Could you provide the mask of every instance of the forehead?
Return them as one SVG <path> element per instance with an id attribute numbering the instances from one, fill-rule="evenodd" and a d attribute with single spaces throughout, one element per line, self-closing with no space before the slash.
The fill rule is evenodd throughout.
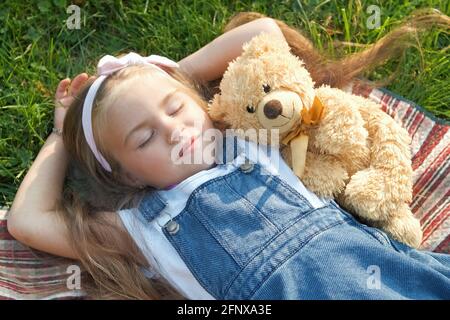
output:
<path id="1" fill-rule="evenodd" d="M 166 76 L 157 72 L 148 72 L 146 73 L 134 76 L 116 85 L 112 90 L 112 95 L 110 99 L 110 105 L 107 106 L 106 115 L 107 121 L 123 120 L 132 117 L 133 114 L 145 112 L 149 106 L 152 108 L 157 108 L 164 97 L 178 86 L 178 82 L 169 76 Z"/>
<path id="2" fill-rule="evenodd" d="M 165 96 L 179 86 L 178 82 L 169 76 L 166 76 L 157 72 L 149 72 L 134 76 L 116 85 L 111 91 L 110 101 L 105 112 L 102 126 L 107 134 L 104 138 L 107 145 L 112 141 L 122 141 L 124 136 L 137 124 L 141 122 L 144 117 L 151 117 L 151 113 L 158 107 Z"/>

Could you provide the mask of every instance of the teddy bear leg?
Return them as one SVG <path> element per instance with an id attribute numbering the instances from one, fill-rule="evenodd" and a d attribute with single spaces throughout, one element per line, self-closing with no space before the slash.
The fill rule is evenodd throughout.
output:
<path id="1" fill-rule="evenodd" d="M 349 178 L 346 170 L 337 157 L 330 155 L 318 154 L 307 152 L 304 175 L 300 178 L 308 189 L 315 193 L 319 196 L 327 198 L 332 198 L 344 191 L 345 185 Z"/>
<path id="2" fill-rule="evenodd" d="M 413 215 L 406 200 L 410 198 L 410 189 L 405 187 L 408 183 L 408 176 L 403 174 L 392 172 L 371 167 L 360 171 L 351 177 L 350 181 L 347 185 L 342 199 L 346 208 L 372 225 L 384 230 L 395 239 L 411 246 L 416 247 L 420 244 L 422 233 L 419 222 Z"/>
<path id="3" fill-rule="evenodd" d="M 401 167 L 393 170 L 386 170 L 371 167 L 357 172 L 351 177 L 345 189 L 345 193 L 343 199 L 346 206 L 352 208 L 355 213 L 363 218 L 374 221 L 383 220 L 395 215 L 395 211 L 398 203 L 408 203 L 411 199 L 411 184 L 409 176 L 401 173 Z"/>

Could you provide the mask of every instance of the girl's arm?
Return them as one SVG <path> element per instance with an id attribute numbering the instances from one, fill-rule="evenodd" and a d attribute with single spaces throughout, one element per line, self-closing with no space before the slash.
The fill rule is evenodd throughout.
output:
<path id="1" fill-rule="evenodd" d="M 285 39 L 281 30 L 273 19 L 269 18 L 260 18 L 235 28 L 223 34 L 216 38 L 211 42 L 192 54 L 179 61 L 180 67 L 193 77 L 196 81 L 206 82 L 215 80 L 221 77 L 227 68 L 229 63 L 241 54 L 243 44 L 262 32 L 271 33 L 275 37 L 281 37 Z"/>
<path id="2" fill-rule="evenodd" d="M 47 139 L 22 182 L 16 194 L 12 205 L 8 213 L 8 232 L 19 241 L 33 248 L 54 254 L 71 258 L 77 258 L 70 245 L 66 225 L 55 210 L 57 201 L 61 198 L 63 185 L 68 163 L 68 155 L 63 143 L 62 137 L 52 133 Z M 59 85 L 55 97 L 59 104 L 66 107 L 55 108 L 55 114 L 54 127 L 61 129 L 66 111 L 76 93 L 89 77 L 85 74 L 79 74 L 70 84 L 70 79 L 62 80 Z M 119 223 L 114 214 L 108 214 L 105 216 Z"/>
<path id="3" fill-rule="evenodd" d="M 68 157 L 61 137 L 52 133 L 47 139 L 20 186 L 17 192 L 12 205 L 8 213 L 8 230 L 11 235 L 22 243 L 37 249 L 58 255 L 75 258 L 71 248 L 68 243 L 68 237 L 65 224 L 54 211 L 56 201 L 61 197 L 64 178 L 68 162 Z"/>

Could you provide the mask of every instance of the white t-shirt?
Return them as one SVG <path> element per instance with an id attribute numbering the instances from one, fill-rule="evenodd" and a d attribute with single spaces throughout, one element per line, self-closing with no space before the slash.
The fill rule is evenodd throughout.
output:
<path id="1" fill-rule="evenodd" d="M 246 158 L 265 167 L 271 174 L 276 174 L 306 198 L 314 208 L 319 208 L 328 204 L 329 200 L 320 198 L 306 188 L 287 165 L 281 157 L 278 149 L 271 148 L 270 157 L 268 156 L 267 147 L 258 145 L 254 143 L 238 139 L 239 152 L 237 157 L 231 162 L 222 165 L 218 165 L 208 170 L 201 171 L 186 179 L 172 189 L 157 192 L 168 204 L 155 220 L 145 223 L 138 217 L 140 213 L 137 208 L 121 210 L 119 214 L 126 228 L 151 265 L 154 266 L 154 271 L 146 270 L 148 278 L 160 274 L 182 294 L 189 299 L 215 299 L 200 285 L 181 258 L 176 250 L 166 238 L 162 230 L 162 226 L 171 219 L 176 216 L 183 210 L 190 195 L 197 187 L 211 179 L 225 175 L 235 170 L 244 163 Z"/>

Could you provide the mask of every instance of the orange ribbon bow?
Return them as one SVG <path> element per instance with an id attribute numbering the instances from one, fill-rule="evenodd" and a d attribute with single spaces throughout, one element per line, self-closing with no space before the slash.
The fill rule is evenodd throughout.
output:
<path id="1" fill-rule="evenodd" d="M 309 137 L 306 134 L 302 133 L 302 129 L 301 122 L 299 122 L 295 129 L 286 136 L 281 142 L 285 145 L 290 145 L 291 149 L 293 171 L 298 177 L 302 177 L 304 171 L 306 159 L 306 155 Z M 317 125 L 324 116 L 325 107 L 317 96 L 315 96 L 312 106 L 309 110 L 304 107 L 301 111 L 302 122 L 308 125 Z"/>

